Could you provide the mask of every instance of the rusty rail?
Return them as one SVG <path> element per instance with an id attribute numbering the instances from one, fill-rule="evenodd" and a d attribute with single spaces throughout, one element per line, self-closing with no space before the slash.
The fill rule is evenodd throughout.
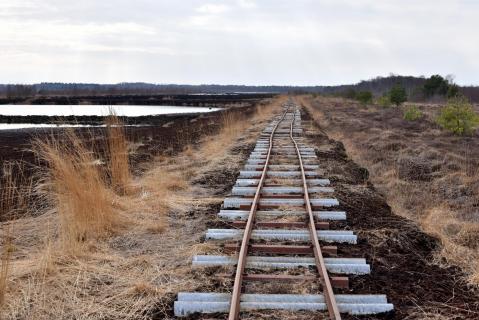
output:
<path id="1" fill-rule="evenodd" d="M 293 118 L 290 127 L 290 137 L 295 147 L 299 162 L 303 184 L 304 197 L 307 213 L 308 227 L 313 247 L 316 265 L 322 284 L 324 297 L 327 305 L 330 318 L 336 320 L 341 319 L 340 313 L 336 301 L 330 279 L 327 271 L 316 231 L 315 222 L 309 196 L 308 187 L 303 165 L 302 158 L 298 145 L 293 136 L 293 126 L 295 119 L 295 114 L 293 114 Z"/>
<path id="2" fill-rule="evenodd" d="M 261 191 L 266 175 L 273 145 L 273 140 L 274 134 L 278 126 L 284 119 L 290 107 L 288 107 L 274 127 L 269 138 L 269 146 L 267 156 L 265 160 L 264 166 L 255 194 L 248 217 L 243 236 L 237 265 L 229 313 L 228 320 L 236 320 L 239 318 L 240 306 L 241 291 L 247 254 L 252 231 Z"/>

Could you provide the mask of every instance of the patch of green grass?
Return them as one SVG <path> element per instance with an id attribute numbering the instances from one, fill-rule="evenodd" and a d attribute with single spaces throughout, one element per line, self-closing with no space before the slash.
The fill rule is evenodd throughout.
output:
<path id="1" fill-rule="evenodd" d="M 417 106 L 413 105 L 408 107 L 404 110 L 403 118 L 408 121 L 415 121 L 421 118 L 422 118 L 423 114 L 419 108 Z"/>

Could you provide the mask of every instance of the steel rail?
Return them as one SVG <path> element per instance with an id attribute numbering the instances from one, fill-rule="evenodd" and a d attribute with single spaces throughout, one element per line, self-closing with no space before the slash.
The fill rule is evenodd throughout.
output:
<path id="1" fill-rule="evenodd" d="M 288 106 L 280 119 L 273 128 L 270 134 L 269 141 L 269 146 L 267 156 L 264 163 L 264 167 L 258 184 L 248 217 L 242 241 L 236 270 L 234 283 L 228 318 L 230 320 L 236 320 L 239 318 L 240 306 L 241 291 L 247 254 L 253 226 L 261 192 L 265 179 L 272 150 L 274 134 L 279 125 L 284 119 L 289 110 Z M 294 120 L 294 113 L 293 118 Z"/>
<path id="2" fill-rule="evenodd" d="M 312 243 L 313 243 L 313 248 L 316 264 L 322 284 L 325 299 L 330 318 L 336 320 L 342 319 L 336 301 L 330 279 L 326 267 L 316 231 L 313 213 L 311 206 L 306 178 L 301 154 L 297 143 L 293 136 L 293 126 L 296 116 L 293 112 L 293 118 L 290 125 L 290 137 L 295 146 L 296 152 L 299 162 L 303 184 L 304 197 L 308 219 L 308 227 Z"/>

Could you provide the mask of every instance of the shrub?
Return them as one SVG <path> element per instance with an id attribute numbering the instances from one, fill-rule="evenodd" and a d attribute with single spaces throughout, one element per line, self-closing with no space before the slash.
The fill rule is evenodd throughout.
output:
<path id="1" fill-rule="evenodd" d="M 372 99 L 373 97 L 371 92 L 369 91 L 361 91 L 356 94 L 356 99 L 364 105 L 369 104 L 367 103 L 372 103 Z"/>
<path id="2" fill-rule="evenodd" d="M 407 95 L 405 90 L 400 84 L 393 86 L 389 93 L 389 95 L 390 101 L 398 106 L 404 102 L 407 101 Z"/>
<path id="3" fill-rule="evenodd" d="M 442 95 L 446 95 L 448 90 L 448 81 L 441 76 L 439 75 L 432 75 L 430 78 L 425 81 L 423 88 L 424 95 L 427 97 L 430 97 L 436 94 Z"/>
<path id="4" fill-rule="evenodd" d="M 342 93 L 342 95 L 344 98 L 351 99 L 356 99 L 357 95 L 356 91 L 353 89 L 351 88 Z"/>
<path id="5" fill-rule="evenodd" d="M 459 95 L 459 86 L 453 83 L 452 79 L 447 77 L 445 78 L 439 75 L 433 75 L 428 79 L 426 80 L 422 88 L 423 93 L 426 98 L 429 98 L 435 95 L 444 96 L 448 98 L 453 98 Z"/>
<path id="6" fill-rule="evenodd" d="M 421 118 L 423 114 L 422 113 L 419 109 L 418 107 L 413 105 L 409 107 L 404 111 L 403 118 L 408 121 L 413 121 L 417 120 Z"/>
<path id="7" fill-rule="evenodd" d="M 448 88 L 447 95 L 448 98 L 453 98 L 458 96 L 459 94 L 459 86 L 455 84 L 450 84 Z"/>
<path id="8" fill-rule="evenodd" d="M 388 95 L 384 95 L 380 97 L 379 97 L 376 102 L 379 106 L 387 108 L 391 106 L 391 101 L 389 96 Z"/>
<path id="9" fill-rule="evenodd" d="M 479 116 L 474 111 L 471 104 L 463 97 L 457 97 L 449 100 L 446 107 L 442 108 L 439 115 L 436 119 L 436 122 L 443 128 L 455 134 L 460 135 L 468 135 L 473 133 L 475 128 L 479 125 Z"/>

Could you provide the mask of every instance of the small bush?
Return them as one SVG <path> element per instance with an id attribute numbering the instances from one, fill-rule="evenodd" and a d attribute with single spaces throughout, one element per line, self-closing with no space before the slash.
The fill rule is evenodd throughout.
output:
<path id="1" fill-rule="evenodd" d="M 443 128 L 455 134 L 460 135 L 468 135 L 473 133 L 475 129 L 479 124 L 479 115 L 475 113 L 473 109 L 471 104 L 463 97 L 455 97 L 457 98 L 450 99 L 445 107 L 441 109 L 439 116 L 436 118 L 436 122 Z"/>
<path id="2" fill-rule="evenodd" d="M 372 103 L 373 94 L 369 91 L 361 91 L 356 94 L 356 99 L 364 105 L 371 103 Z"/>
<path id="3" fill-rule="evenodd" d="M 340 94 L 345 98 L 350 99 L 355 99 L 357 98 L 357 94 L 355 90 L 351 88 L 347 90 Z"/>
<path id="4" fill-rule="evenodd" d="M 379 97 L 376 102 L 378 105 L 385 108 L 389 108 L 391 105 L 391 101 L 389 96 L 388 95 L 384 95 L 380 97 Z"/>
<path id="5" fill-rule="evenodd" d="M 421 111 L 420 111 L 418 107 L 413 105 L 409 107 L 404 111 L 403 118 L 408 121 L 414 121 L 420 119 L 423 115 Z"/>
<path id="6" fill-rule="evenodd" d="M 448 88 L 447 94 L 447 98 L 452 98 L 456 97 L 460 94 L 459 90 L 459 86 L 455 84 L 450 84 Z"/>
<path id="7" fill-rule="evenodd" d="M 407 94 L 404 88 L 405 87 L 403 87 L 399 85 L 396 85 L 390 90 L 389 95 L 390 101 L 398 106 L 407 101 Z"/>

